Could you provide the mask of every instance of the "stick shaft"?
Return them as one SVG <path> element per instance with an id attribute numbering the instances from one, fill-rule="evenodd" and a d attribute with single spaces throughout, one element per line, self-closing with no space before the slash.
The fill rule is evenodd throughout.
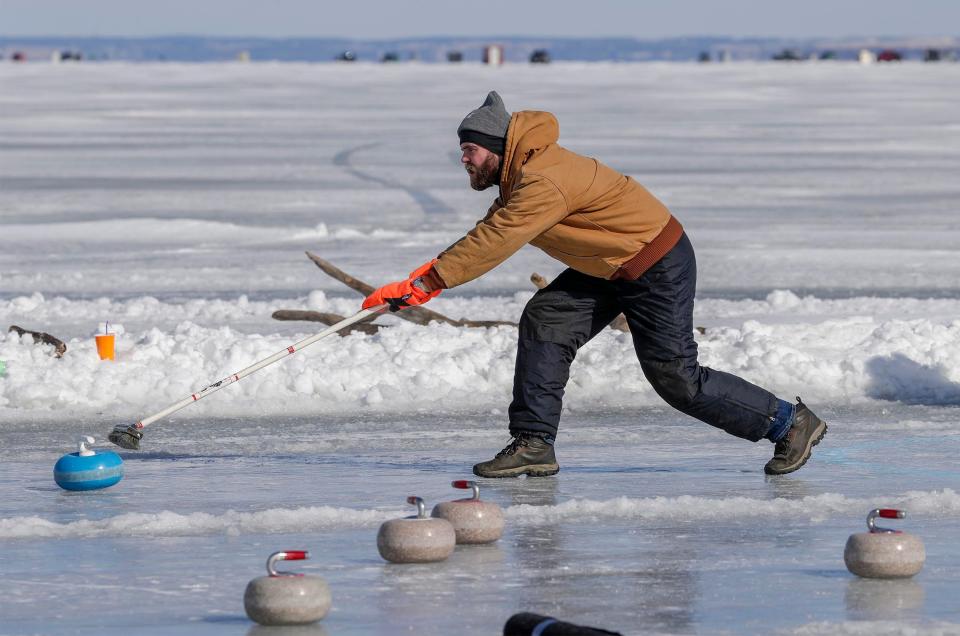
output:
<path id="1" fill-rule="evenodd" d="M 382 305 L 364 310 L 344 319 L 322 331 L 298 342 L 246 368 L 209 385 L 172 405 L 139 421 L 135 426 L 140 429 L 181 409 L 277 361 L 295 353 L 322 339 L 331 335 L 384 309 L 387 305 Z"/>

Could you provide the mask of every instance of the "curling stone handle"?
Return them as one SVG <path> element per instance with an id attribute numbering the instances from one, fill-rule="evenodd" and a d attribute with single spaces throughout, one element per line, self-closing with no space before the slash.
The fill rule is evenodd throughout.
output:
<path id="1" fill-rule="evenodd" d="M 267 569 L 269 576 L 273 577 L 284 576 L 302 576 L 296 573 L 276 570 L 275 566 L 278 561 L 287 560 L 304 560 L 309 558 L 309 551 L 291 550 L 293 551 L 282 551 L 271 554 L 267 561 Z"/>
<path id="2" fill-rule="evenodd" d="M 96 439 L 91 436 L 85 435 L 78 438 L 78 455 L 84 457 L 95 455 L 95 452 L 87 447 L 86 444 L 93 445 Z"/>
<path id="3" fill-rule="evenodd" d="M 420 518 L 426 518 L 425 504 L 422 498 L 415 496 L 407 496 L 407 503 L 418 506 L 417 507 L 418 512 L 417 517 Z"/>
<path id="4" fill-rule="evenodd" d="M 472 489 L 473 493 L 473 500 L 479 500 L 479 487 L 477 482 L 469 480 L 456 480 L 451 483 L 452 487 L 459 489 Z"/>
<path id="5" fill-rule="evenodd" d="M 903 519 L 907 515 L 904 511 L 896 509 L 874 509 L 869 512 L 867 518 L 867 524 L 868 528 L 871 533 L 895 533 L 900 531 L 879 527 L 874 524 L 877 517 L 889 519 Z"/>

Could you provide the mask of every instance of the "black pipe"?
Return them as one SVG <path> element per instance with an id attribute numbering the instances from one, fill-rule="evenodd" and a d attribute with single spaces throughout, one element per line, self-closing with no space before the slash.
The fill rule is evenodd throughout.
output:
<path id="1" fill-rule="evenodd" d="M 601 629 L 576 625 L 560 621 L 551 617 L 524 612 L 513 615 L 509 618 L 504 627 L 503 636 L 623 636 L 618 632 L 614 632 Z"/>

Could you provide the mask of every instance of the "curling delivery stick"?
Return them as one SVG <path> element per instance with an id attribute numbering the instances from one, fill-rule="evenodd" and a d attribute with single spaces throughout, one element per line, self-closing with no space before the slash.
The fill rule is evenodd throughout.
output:
<path id="1" fill-rule="evenodd" d="M 209 385 L 186 398 L 170 406 L 131 425 L 116 425 L 108 436 L 110 441 L 121 448 L 139 450 L 144 427 L 173 413 L 255 372 L 303 349 L 316 342 L 389 307 L 385 304 L 362 310 L 316 334 L 298 342 L 275 354 L 223 379 Z"/>

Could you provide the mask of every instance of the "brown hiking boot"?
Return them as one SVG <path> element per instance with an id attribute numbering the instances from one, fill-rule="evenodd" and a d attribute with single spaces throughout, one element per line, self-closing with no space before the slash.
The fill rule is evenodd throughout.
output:
<path id="1" fill-rule="evenodd" d="M 827 424 L 817 416 L 797 397 L 797 404 L 793 424 L 785 436 L 780 440 L 776 442 L 774 456 L 764 467 L 765 474 L 778 475 L 790 473 L 798 469 L 804 465 L 811 455 L 813 446 L 817 445 L 827 432 Z"/>
<path id="2" fill-rule="evenodd" d="M 554 475 L 559 472 L 559 466 L 556 461 L 553 445 L 538 436 L 522 433 L 518 433 L 507 447 L 498 453 L 494 459 L 476 464 L 473 468 L 474 474 L 481 477 L 499 478 L 508 477 L 517 477 L 524 474 L 534 477 Z"/>

